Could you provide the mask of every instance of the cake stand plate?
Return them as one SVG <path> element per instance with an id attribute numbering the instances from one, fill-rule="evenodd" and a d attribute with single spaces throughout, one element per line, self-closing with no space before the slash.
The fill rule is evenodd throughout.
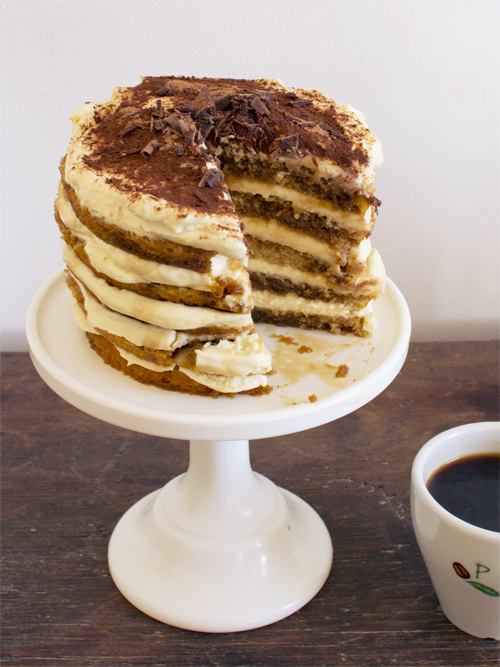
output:
<path id="1" fill-rule="evenodd" d="M 72 319 L 72 300 L 61 269 L 42 286 L 29 308 L 26 331 L 32 360 L 41 377 L 55 392 L 77 408 L 104 421 L 146 434 L 190 440 L 189 470 L 134 505 L 123 515 L 113 532 L 109 547 L 109 567 L 116 586 L 131 603 L 153 618 L 184 629 L 208 632 L 232 632 L 260 627 L 290 615 L 314 597 L 327 579 L 332 563 L 332 543 L 324 522 L 308 504 L 250 469 L 249 439 L 265 438 L 304 430 L 338 419 L 369 402 L 392 382 L 406 359 L 411 327 L 406 301 L 390 279 L 384 293 L 375 303 L 376 331 L 369 341 L 317 332 L 306 333 L 258 324 L 259 331 L 277 360 L 287 344 L 306 352 L 300 357 L 286 359 L 295 367 L 302 358 L 308 364 L 315 348 L 321 350 L 318 367 L 332 367 L 328 376 L 311 366 L 311 373 L 292 375 L 284 362 L 270 381 L 274 391 L 262 397 L 245 396 L 210 398 L 179 394 L 141 385 L 102 363 Z M 342 364 L 350 370 L 344 380 L 332 372 Z"/>

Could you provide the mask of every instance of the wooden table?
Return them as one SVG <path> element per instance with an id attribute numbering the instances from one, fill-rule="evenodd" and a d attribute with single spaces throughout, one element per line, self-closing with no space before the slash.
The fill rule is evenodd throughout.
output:
<path id="1" fill-rule="evenodd" d="M 26 667 L 227 666 L 235 667 L 300 666 L 484 666 L 498 664 L 499 643 L 472 638 L 450 624 L 440 609 L 413 534 L 409 506 L 409 479 L 412 460 L 423 444 L 435 434 L 462 423 L 499 420 L 498 342 L 412 344 L 404 368 L 390 387 L 368 405 L 338 421 L 305 432 L 250 443 L 253 469 L 308 501 L 324 519 L 332 537 L 335 551 L 333 569 L 324 587 L 308 605 L 279 623 L 249 632 L 212 635 L 181 630 L 161 624 L 133 608 L 116 589 L 107 570 L 107 544 L 115 523 L 134 502 L 187 469 L 188 443 L 144 435 L 105 424 L 77 410 L 55 395 L 37 375 L 26 353 L 3 354 L 3 545 L 2 664 Z"/>

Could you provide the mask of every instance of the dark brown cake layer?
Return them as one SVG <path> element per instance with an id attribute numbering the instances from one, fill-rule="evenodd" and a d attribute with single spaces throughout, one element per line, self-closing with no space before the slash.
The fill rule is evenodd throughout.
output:
<path id="1" fill-rule="evenodd" d="M 292 203 L 276 197 L 266 199 L 260 195 L 234 191 L 230 191 L 238 215 L 260 218 L 264 220 L 274 220 L 283 226 L 326 243 L 337 249 L 339 253 L 346 257 L 352 245 L 357 245 L 362 235 L 349 233 L 344 229 L 339 228 L 332 220 L 314 213 L 295 210 Z"/>
<path id="2" fill-rule="evenodd" d="M 263 273 L 251 272 L 250 276 L 253 290 L 269 291 L 281 295 L 291 293 L 308 300 L 319 300 L 328 303 L 346 303 L 355 308 L 364 308 L 370 300 L 370 297 L 366 296 L 353 297 L 352 295 L 346 295 L 340 294 L 332 289 L 323 288 L 305 283 L 295 283 L 285 278 L 281 278 Z"/>
<path id="3" fill-rule="evenodd" d="M 328 331 L 334 334 L 353 334 L 364 338 L 367 334 L 363 318 L 354 318 L 350 319 L 338 317 L 334 318 L 319 316 L 308 315 L 296 312 L 274 312 L 270 310 L 256 308 L 252 312 L 254 323 L 265 323 L 285 327 L 296 327 L 304 329 Z"/>

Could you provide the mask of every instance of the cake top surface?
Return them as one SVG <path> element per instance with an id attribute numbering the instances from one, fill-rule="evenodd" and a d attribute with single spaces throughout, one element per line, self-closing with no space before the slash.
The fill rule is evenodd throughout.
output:
<path id="1" fill-rule="evenodd" d="M 196 78 L 192 77 L 145 77 L 136 88 L 117 89 L 118 94 L 128 98 L 131 104 L 143 106 L 156 97 L 171 98 L 170 106 L 192 116 L 198 125 L 208 144 L 215 147 L 226 137 L 230 136 L 232 143 L 241 145 L 245 150 L 271 154 L 289 154 L 298 158 L 310 155 L 320 159 L 330 160 L 354 175 L 365 168 L 372 160 L 381 158 L 378 139 L 369 131 L 363 114 L 352 107 L 338 103 L 318 91 L 288 88 L 275 79 L 248 80 Z"/>
<path id="2" fill-rule="evenodd" d="M 174 232 L 196 226 L 199 239 L 195 244 L 202 245 L 203 226 L 219 239 L 213 249 L 221 252 L 220 239 L 224 236 L 233 247 L 227 254 L 236 258 L 244 255 L 244 238 L 224 180 L 217 154 L 248 155 L 315 169 L 322 175 L 335 175 L 351 190 L 370 196 L 375 167 L 383 160 L 379 140 L 368 129 L 364 116 L 352 107 L 340 104 L 317 91 L 287 88 L 275 79 L 245 80 L 163 76 L 145 77 L 139 85 L 129 88 L 116 88 L 108 102 L 84 105 L 69 115 L 73 122 L 72 140 L 66 157 L 65 178 L 88 208 L 111 221 L 126 208 L 136 217 L 168 222 Z"/>

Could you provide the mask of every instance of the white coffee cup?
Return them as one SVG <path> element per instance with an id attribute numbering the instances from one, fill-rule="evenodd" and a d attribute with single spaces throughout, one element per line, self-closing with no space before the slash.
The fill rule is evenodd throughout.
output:
<path id="1" fill-rule="evenodd" d="M 476 637 L 500 640 L 500 533 L 475 526 L 456 517 L 441 506 L 431 495 L 426 485 L 431 476 L 444 465 L 457 459 L 477 454 L 496 454 L 500 452 L 500 422 L 482 422 L 453 428 L 434 437 L 423 446 L 414 460 L 411 476 L 411 509 L 413 525 L 418 544 L 443 611 L 449 620 L 460 629 Z"/>

